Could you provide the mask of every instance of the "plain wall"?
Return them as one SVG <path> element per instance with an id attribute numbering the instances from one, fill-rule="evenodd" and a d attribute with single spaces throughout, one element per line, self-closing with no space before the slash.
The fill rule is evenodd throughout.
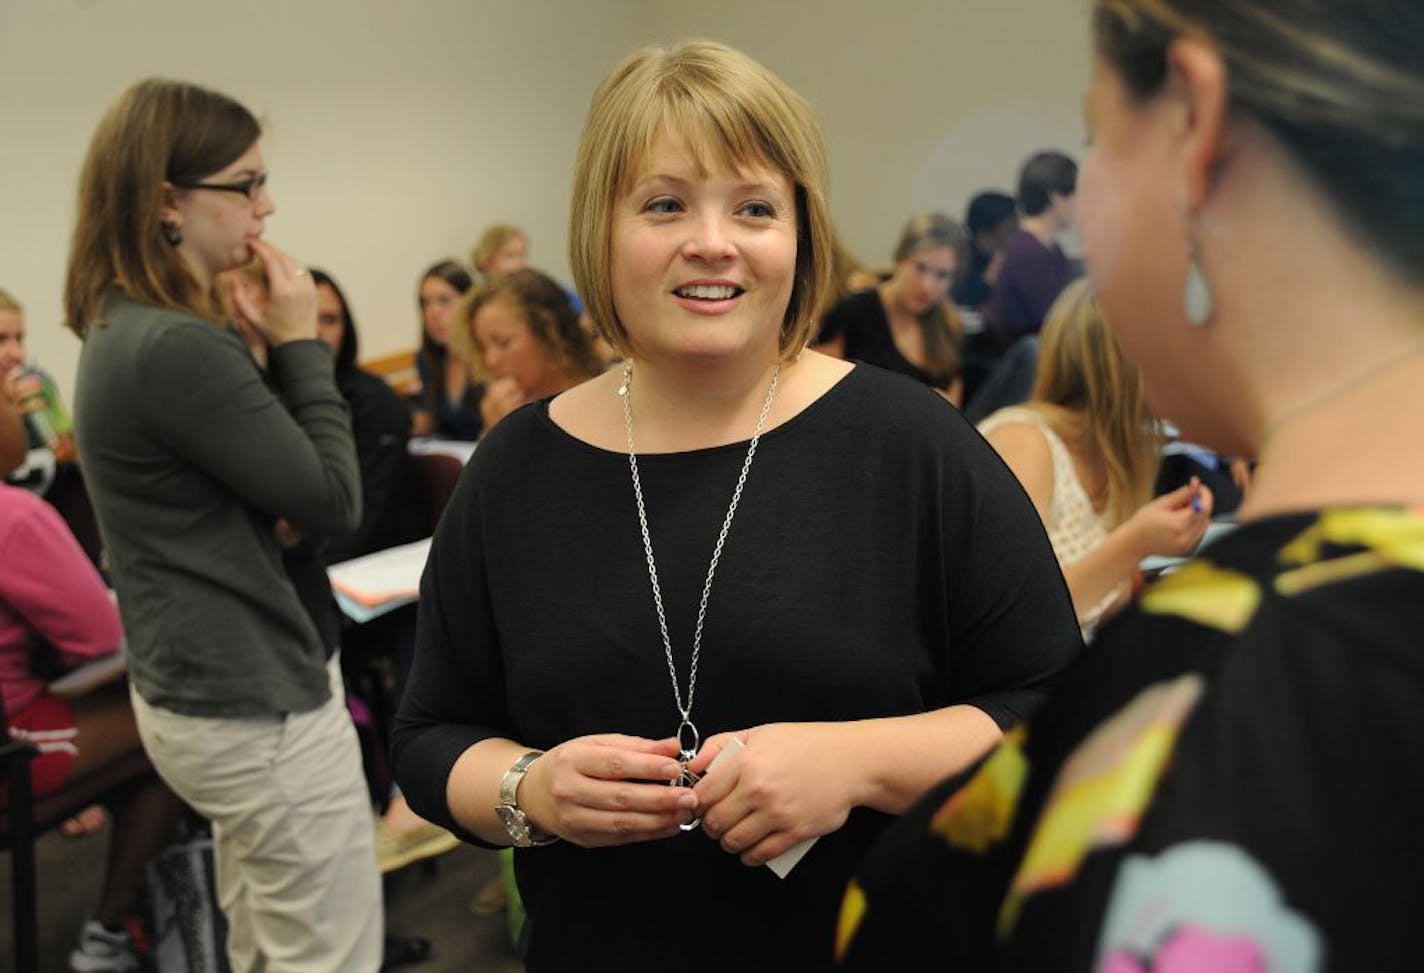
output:
<path id="1" fill-rule="evenodd" d="M 1011 190 L 1017 164 L 1030 150 L 1050 144 L 1073 152 L 1081 141 L 1078 102 L 1089 68 L 1086 4 L 1059 1 L 893 0 L 871 5 L 833 0 L 728 0 L 699 10 L 668 0 L 522 0 L 516 3 L 422 0 L 399 4 L 369 0 L 251 0 L 241 5 L 165 0 L 0 0 L 0 284 L 26 304 L 30 356 L 50 370 L 71 400 L 79 342 L 60 327 L 61 293 L 79 167 L 95 123 L 122 88 L 142 77 L 161 75 L 191 80 L 235 95 L 264 119 L 264 150 L 278 211 L 267 223 L 269 239 L 338 278 L 352 303 L 366 357 L 410 347 L 416 342 L 415 284 L 421 269 L 442 256 L 465 258 L 483 225 L 513 221 L 530 232 L 533 263 L 567 281 L 566 220 L 572 165 L 588 100 L 596 82 L 635 45 L 702 35 L 743 47 L 809 97 L 825 126 L 831 156 L 833 210 L 845 242 L 871 264 L 885 263 L 900 225 L 916 209 L 944 208 L 958 217 L 972 192 L 993 185 Z"/>

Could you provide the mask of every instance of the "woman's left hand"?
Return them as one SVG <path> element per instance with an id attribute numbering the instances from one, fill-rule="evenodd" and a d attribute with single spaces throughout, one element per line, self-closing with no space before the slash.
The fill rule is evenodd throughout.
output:
<path id="1" fill-rule="evenodd" d="M 745 731 L 711 736 L 688 768 L 702 775 L 731 736 L 743 740 L 746 748 L 716 768 L 696 785 L 703 829 L 728 852 L 739 855 L 744 864 L 756 867 L 779 855 L 805 839 L 829 833 L 842 826 L 855 803 L 859 782 L 856 761 L 847 759 L 845 738 L 853 730 L 845 723 L 790 723 L 764 725 Z"/>

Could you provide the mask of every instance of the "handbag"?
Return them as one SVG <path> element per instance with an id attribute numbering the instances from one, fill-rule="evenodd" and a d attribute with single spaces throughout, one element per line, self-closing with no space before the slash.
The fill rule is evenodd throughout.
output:
<path id="1" fill-rule="evenodd" d="M 145 912 L 150 938 L 149 960 L 155 973 L 231 973 L 226 951 L 227 923 L 217 903 L 212 839 L 208 832 L 195 833 L 160 850 L 145 867 Z"/>

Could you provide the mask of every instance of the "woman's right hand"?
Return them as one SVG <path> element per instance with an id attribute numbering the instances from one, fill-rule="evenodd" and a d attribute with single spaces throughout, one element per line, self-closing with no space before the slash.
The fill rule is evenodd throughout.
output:
<path id="1" fill-rule="evenodd" d="M 1211 490 L 1193 476 L 1191 482 L 1142 506 L 1125 524 L 1135 539 L 1139 558 L 1150 556 L 1182 557 L 1190 554 L 1197 546 L 1211 520 L 1213 501 Z"/>
<path id="2" fill-rule="evenodd" d="M 273 347 L 290 341 L 316 339 L 316 295 L 314 283 L 309 272 L 298 260 L 261 238 L 252 241 L 252 248 L 263 264 L 268 278 L 269 300 L 265 309 L 258 307 L 246 290 L 244 281 L 235 285 L 233 298 L 243 315 L 258 328 Z"/>
<path id="3" fill-rule="evenodd" d="M 678 742 L 674 739 L 657 741 L 617 734 L 582 736 L 555 747 L 533 762 L 518 788 L 518 801 L 536 832 L 557 836 L 582 847 L 612 846 L 672 837 L 695 816 L 696 797 L 691 789 L 667 785 L 680 774 Z"/>
<path id="4" fill-rule="evenodd" d="M 528 402 L 529 398 L 512 378 L 502 377 L 495 380 L 488 385 L 481 399 L 480 408 L 483 428 L 487 431 L 512 412 Z"/>

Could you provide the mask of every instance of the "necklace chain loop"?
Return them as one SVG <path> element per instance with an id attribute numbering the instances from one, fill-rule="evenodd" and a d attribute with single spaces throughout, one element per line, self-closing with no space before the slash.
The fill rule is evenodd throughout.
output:
<path id="1" fill-rule="evenodd" d="M 702 590 L 693 637 L 687 695 L 684 703 L 676 669 L 651 540 L 635 450 L 631 401 L 632 363 L 625 366 L 618 394 L 622 397 L 628 448 L 628 456 L 639 524 L 654 602 L 677 710 L 681 718 L 678 729 L 679 743 L 686 777 L 685 765 L 696 754 L 696 744 L 691 752 L 683 748 L 684 730 L 690 727 L 695 739 L 696 729 L 691 720 L 704 622 L 714 575 L 769 413 L 778 384 L 780 363 L 774 369 L 763 405 L 715 544 Z"/>

